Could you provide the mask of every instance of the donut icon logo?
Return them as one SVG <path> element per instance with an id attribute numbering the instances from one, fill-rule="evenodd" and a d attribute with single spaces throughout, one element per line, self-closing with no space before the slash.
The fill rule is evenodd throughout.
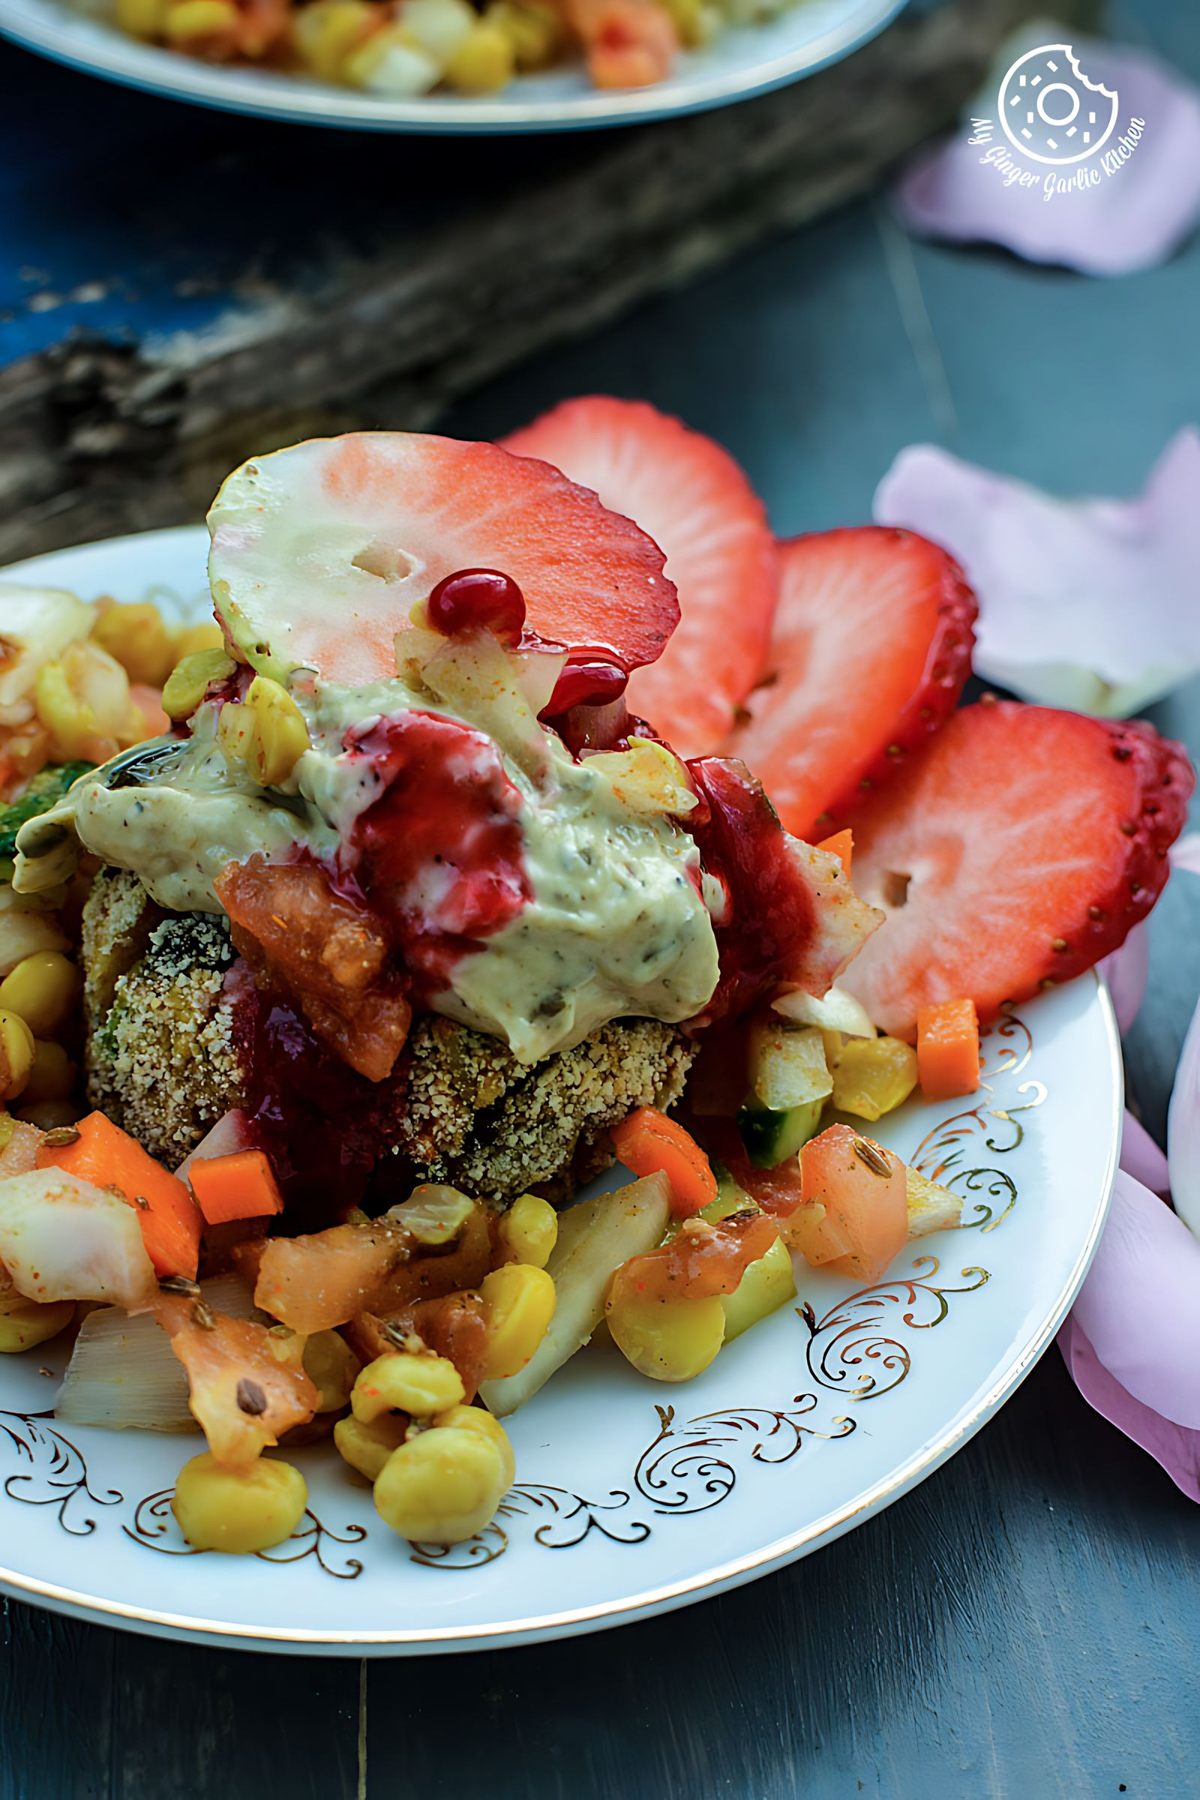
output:
<path id="1" fill-rule="evenodd" d="M 1046 165 L 1079 163 L 1096 154 L 1108 140 L 1117 124 L 1118 94 L 1086 78 L 1069 44 L 1039 46 L 1017 60 L 1007 71 L 999 93 L 999 118 L 1007 138 L 1023 156 Z"/>

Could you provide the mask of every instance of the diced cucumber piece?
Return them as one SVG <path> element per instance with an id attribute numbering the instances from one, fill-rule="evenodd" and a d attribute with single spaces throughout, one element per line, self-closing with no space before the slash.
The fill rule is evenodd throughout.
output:
<path id="1" fill-rule="evenodd" d="M 795 1155 L 818 1130 L 824 1105 L 823 1098 L 818 1098 L 785 1110 L 745 1107 L 739 1111 L 736 1122 L 748 1157 L 755 1167 L 773 1168 Z"/>
<path id="2" fill-rule="evenodd" d="M 797 1292 L 791 1258 L 782 1240 L 777 1239 L 763 1256 L 747 1267 L 735 1292 L 720 1298 L 726 1319 L 725 1340 L 726 1344 L 763 1318 L 795 1298 Z"/>
<path id="3" fill-rule="evenodd" d="M 825 1098 L 832 1092 L 833 1082 L 826 1060 L 824 1043 L 820 1031 L 811 1027 L 797 1028 L 776 1017 L 760 1020 L 751 1033 L 749 1060 L 751 1086 L 750 1105 L 771 1111 L 784 1112 Z"/>

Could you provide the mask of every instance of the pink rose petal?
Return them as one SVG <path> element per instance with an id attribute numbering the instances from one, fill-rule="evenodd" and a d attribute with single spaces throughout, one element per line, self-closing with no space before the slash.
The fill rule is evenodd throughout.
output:
<path id="1" fill-rule="evenodd" d="M 1173 1203 L 1179 1216 L 1200 1239 L 1200 1009 L 1198 1005 L 1191 1021 L 1177 1069 L 1168 1114 L 1168 1155 Z M 1196 1308 L 1200 1310 L 1199 1294 Z"/>
<path id="2" fill-rule="evenodd" d="M 1124 1037 L 1135 1021 L 1144 996 L 1148 973 L 1149 957 L 1149 939 L 1144 920 L 1132 928 L 1122 945 L 1102 960 L 1099 966 L 1108 983 L 1120 1034 Z"/>
<path id="3" fill-rule="evenodd" d="M 1156 1195 L 1165 1198 L 1169 1192 L 1169 1176 L 1167 1156 L 1132 1113 L 1126 1110 L 1124 1114 L 1123 1134 L 1120 1155 L 1120 1167 L 1135 1180 Z"/>
<path id="4" fill-rule="evenodd" d="M 1195 88 L 1143 51 L 1076 37 L 1071 46 L 1082 75 L 1118 94 L 1117 125 L 1105 148 L 1075 165 L 1047 165 L 1020 155 L 997 123 L 1000 84 L 1009 65 L 1033 46 L 1051 41 L 1042 26 L 1035 37 L 1025 31 L 1005 47 L 983 92 L 970 104 L 964 125 L 951 140 L 918 157 L 903 174 L 894 193 L 900 217 L 912 231 L 934 238 L 997 243 L 1032 261 L 1061 264 L 1097 275 L 1120 274 L 1161 264 L 1187 237 L 1200 218 L 1200 96 Z M 1105 171 L 1104 154 L 1130 135 L 1130 120 L 1141 120 L 1144 128 L 1134 150 L 1110 174 Z M 1047 194 L 1047 182 L 1086 178 L 1098 170 L 1095 184 Z M 969 143 L 984 135 L 973 120 L 991 119 L 990 142 Z M 1034 178 L 1026 186 L 1009 176 L 1013 167 Z"/>
<path id="5" fill-rule="evenodd" d="M 1200 433 L 1187 427 L 1174 438 L 1151 472 L 1144 495 L 1135 501 L 1053 499 L 1029 485 L 973 466 L 930 444 L 903 450 L 876 490 L 873 513 L 879 523 L 908 527 L 944 545 L 959 559 L 981 602 L 975 664 L 980 673 L 1032 700 L 1112 717 L 1128 716 L 1200 669 Z"/>
<path id="6" fill-rule="evenodd" d="M 1178 1487 L 1191 1499 L 1200 1503 L 1200 1431 L 1179 1426 L 1133 1397 L 1104 1366 L 1073 1314 L 1060 1329 L 1057 1340 L 1069 1373 L 1088 1404 L 1157 1460 Z"/>
<path id="7" fill-rule="evenodd" d="M 1072 1317 L 1091 1343 L 1100 1362 L 1133 1398 L 1189 1431 L 1200 1428 L 1200 1244 L 1166 1204 L 1123 1170 L 1116 1176 L 1111 1209 L 1096 1256 L 1074 1305 Z"/>

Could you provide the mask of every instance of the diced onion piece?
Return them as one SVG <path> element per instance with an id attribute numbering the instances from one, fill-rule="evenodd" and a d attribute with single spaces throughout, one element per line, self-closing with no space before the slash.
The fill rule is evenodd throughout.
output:
<path id="1" fill-rule="evenodd" d="M 484 1383 L 479 1392 L 490 1411 L 499 1418 L 508 1415 L 530 1398 L 592 1335 L 602 1318 L 611 1275 L 632 1257 L 652 1249 L 662 1240 L 670 1214 L 670 1187 L 664 1175 L 656 1174 L 613 1192 L 607 1192 L 562 1214 L 558 1239 L 545 1270 L 555 1283 L 556 1307 L 550 1326 L 529 1363 L 515 1376 Z"/>
<path id="2" fill-rule="evenodd" d="M 906 1197 L 908 1221 L 908 1235 L 911 1240 L 939 1230 L 959 1227 L 961 1221 L 962 1201 L 958 1195 L 931 1180 L 910 1166 L 906 1166 Z"/>
<path id="3" fill-rule="evenodd" d="M 773 1003 L 774 1010 L 794 1022 L 824 1030 L 838 1031 L 849 1037 L 875 1037 L 876 1029 L 865 1009 L 857 999 L 835 985 L 820 999 L 801 991 L 794 991 L 780 995 Z"/>
<path id="4" fill-rule="evenodd" d="M 149 1311 L 132 1317 L 118 1307 L 106 1307 L 89 1314 L 83 1323 L 54 1406 L 56 1417 L 64 1422 L 117 1429 L 136 1428 L 164 1432 L 196 1431 L 198 1427 L 188 1407 L 188 1384 L 185 1371 L 172 1350 L 169 1337 Z M 252 1289 L 239 1275 L 229 1273 L 201 1283 L 201 1298 L 211 1311 L 242 1319 L 254 1318 Z"/>
<path id="5" fill-rule="evenodd" d="M 56 1167 L 19 1174 L 0 1182 L 0 1258 L 19 1293 L 39 1302 L 62 1300 L 100 1300 L 138 1311 L 153 1303 L 158 1293 L 156 1274 L 144 1245 L 137 1212 L 124 1200 Z"/>

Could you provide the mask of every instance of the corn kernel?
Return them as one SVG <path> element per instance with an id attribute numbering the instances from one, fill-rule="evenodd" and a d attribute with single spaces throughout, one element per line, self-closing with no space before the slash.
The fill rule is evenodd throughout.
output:
<path id="1" fill-rule="evenodd" d="M 164 33 L 170 43 L 186 44 L 206 39 L 223 37 L 236 31 L 239 18 L 238 9 L 232 0 L 177 0 L 168 7 L 164 24 Z"/>
<path id="2" fill-rule="evenodd" d="M 500 29 L 512 43 L 517 69 L 523 72 L 535 72 L 551 66 L 561 55 L 565 47 L 562 17 L 554 6 L 535 0 L 495 0 L 484 15 L 487 23 Z"/>
<path id="3" fill-rule="evenodd" d="M 0 983 L 0 1009 L 17 1012 L 37 1038 L 45 1038 L 58 1029 L 70 1012 L 78 993 L 80 982 L 79 972 L 67 957 L 56 951 L 38 951 L 24 958 Z"/>
<path id="4" fill-rule="evenodd" d="M 349 1402 L 354 1383 L 362 1365 L 341 1335 L 336 1330 L 325 1330 L 307 1336 L 302 1353 L 303 1368 L 318 1390 L 317 1413 L 339 1411 Z"/>
<path id="5" fill-rule="evenodd" d="M 213 620 L 188 627 L 177 633 L 174 642 L 174 665 L 192 655 L 224 649 L 225 643 L 222 628 Z"/>
<path id="6" fill-rule="evenodd" d="M 618 1286 L 606 1306 L 608 1328 L 619 1349 L 638 1371 L 656 1380 L 679 1381 L 692 1379 L 712 1362 L 725 1339 L 726 1317 L 720 1296 L 696 1299 L 631 1298 Z"/>
<path id="7" fill-rule="evenodd" d="M 458 1428 L 478 1432 L 498 1447 L 501 1456 L 506 1492 L 515 1478 L 515 1459 L 510 1440 L 502 1425 L 491 1413 L 481 1406 L 459 1405 L 436 1415 L 433 1422 L 436 1427 Z"/>
<path id="8" fill-rule="evenodd" d="M 688 48 L 698 48 L 709 42 L 714 35 L 719 24 L 719 14 L 716 8 L 706 0 L 662 0 L 681 44 Z"/>
<path id="9" fill-rule="evenodd" d="M 186 1541 L 195 1548 L 245 1555 L 270 1548 L 289 1539 L 304 1515 L 307 1502 L 307 1487 L 299 1471 L 287 1463 L 263 1458 L 236 1470 L 220 1466 L 209 1452 L 188 1461 L 179 1473 L 171 1506 Z"/>
<path id="10" fill-rule="evenodd" d="M 158 608 L 149 602 L 136 603 L 113 603 L 101 612 L 92 630 L 92 638 L 123 666 L 132 682 L 159 688 L 168 676 L 175 660 L 172 640 Z"/>
<path id="11" fill-rule="evenodd" d="M 33 1061 L 22 1095 L 23 1105 L 39 1105 L 46 1102 L 65 1100 L 70 1096 L 75 1085 L 76 1067 L 60 1044 L 52 1041 L 35 1040 Z"/>
<path id="12" fill-rule="evenodd" d="M 367 1424 L 352 1416 L 338 1420 L 334 1428 L 335 1447 L 348 1465 L 370 1482 L 375 1481 L 394 1450 L 404 1442 L 409 1423 L 407 1416 L 386 1413 Z"/>
<path id="13" fill-rule="evenodd" d="M 222 708 L 218 728 L 218 737 L 227 760 L 241 762 L 253 779 L 264 787 L 279 787 L 288 779 L 300 757 L 311 747 L 307 726 L 297 704 L 280 684 L 268 677 L 256 676 L 249 686 L 244 704 L 230 703 Z"/>
<path id="14" fill-rule="evenodd" d="M 345 61 L 383 21 L 382 9 L 366 0 L 313 0 L 313 3 L 297 8 L 294 14 L 294 39 L 303 62 L 320 80 L 335 81 L 342 77 Z"/>
<path id="15" fill-rule="evenodd" d="M 510 38 L 493 24 L 481 20 L 472 29 L 448 61 L 443 72 L 446 81 L 461 92 L 482 94 L 499 90 L 511 80 L 516 68 L 515 48 Z"/>
<path id="16" fill-rule="evenodd" d="M 368 1424 L 389 1410 L 400 1410 L 418 1417 L 427 1417 L 464 1401 L 465 1389 L 457 1369 L 448 1359 L 434 1355 L 394 1352 L 377 1358 L 360 1372 L 351 1395 L 352 1414 L 361 1422 Z"/>
<path id="17" fill-rule="evenodd" d="M 40 1303 L 12 1294 L 0 1300 L 0 1354 L 14 1354 L 36 1346 L 57 1335 L 71 1323 L 76 1308 L 73 1301 Z"/>
<path id="18" fill-rule="evenodd" d="M 913 1091 L 918 1079 L 917 1053 L 908 1045 L 889 1036 L 872 1039 L 849 1039 L 841 1051 L 834 1072 L 833 1105 L 838 1109 L 873 1122 L 901 1104 Z"/>
<path id="19" fill-rule="evenodd" d="M 211 682 L 221 680 L 233 673 L 236 664 L 220 648 L 189 653 L 179 661 L 168 677 L 163 690 L 163 706 L 169 717 L 177 721 L 189 718 L 201 703 Z"/>
<path id="20" fill-rule="evenodd" d="M 554 1248 L 558 1233 L 558 1217 L 553 1207 L 539 1196 L 528 1193 L 519 1197 L 501 1220 L 499 1228 L 500 1242 L 506 1261 L 544 1269 Z"/>
<path id="21" fill-rule="evenodd" d="M 488 1333 L 484 1380 L 504 1379 L 516 1374 L 527 1365 L 539 1347 L 552 1320 L 556 1302 L 554 1282 L 544 1269 L 515 1262 L 494 1270 L 485 1277 L 481 1287 Z"/>
<path id="22" fill-rule="evenodd" d="M 472 1537 L 492 1520 L 507 1488 L 500 1448 L 480 1432 L 458 1428 L 432 1428 L 410 1439 L 392 1453 L 376 1480 L 374 1494 L 376 1507 L 386 1524 L 411 1542 L 450 1545 Z"/>
<path id="23" fill-rule="evenodd" d="M 34 1063 L 35 1041 L 32 1033 L 23 1019 L 14 1012 L 0 1010 L 0 1098 L 9 1099 L 19 1096 L 25 1089 Z"/>
<path id="24" fill-rule="evenodd" d="M 133 36 L 145 39 L 152 39 L 161 35 L 169 0 L 116 0 L 115 16 L 118 27 Z"/>

